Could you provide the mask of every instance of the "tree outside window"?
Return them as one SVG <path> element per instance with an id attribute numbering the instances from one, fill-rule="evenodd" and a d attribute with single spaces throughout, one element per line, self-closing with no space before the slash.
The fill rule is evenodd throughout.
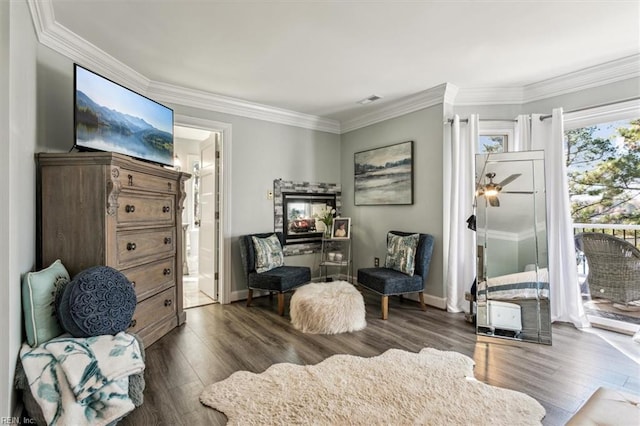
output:
<path id="1" fill-rule="evenodd" d="M 631 120 L 622 120 L 569 130 L 565 132 L 565 161 L 567 168 L 573 222 L 578 223 L 626 224 L 636 225 L 640 224 L 640 118 Z"/>

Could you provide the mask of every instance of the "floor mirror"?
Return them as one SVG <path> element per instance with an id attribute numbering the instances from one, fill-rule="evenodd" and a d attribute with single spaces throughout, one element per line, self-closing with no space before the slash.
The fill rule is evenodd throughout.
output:
<path id="1" fill-rule="evenodd" d="M 544 151 L 524 151 L 520 152 L 476 154 L 476 213 L 477 269 L 476 304 L 476 329 L 478 335 L 538 343 L 551 344 L 550 295 L 548 265 Z"/>

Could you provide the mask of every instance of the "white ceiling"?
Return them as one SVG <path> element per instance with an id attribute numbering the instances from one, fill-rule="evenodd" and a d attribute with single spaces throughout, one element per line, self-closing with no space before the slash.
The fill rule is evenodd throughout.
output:
<path id="1" fill-rule="evenodd" d="M 527 0 L 461 1 L 329 1 L 298 0 L 294 1 L 118 0 L 50 0 L 57 23 L 154 82 L 165 83 L 340 121 L 353 119 L 376 107 L 448 82 L 460 88 L 516 88 L 640 53 L 640 1 L 531 1 Z M 358 101 L 373 94 L 383 99 L 367 106 L 358 105 Z"/>

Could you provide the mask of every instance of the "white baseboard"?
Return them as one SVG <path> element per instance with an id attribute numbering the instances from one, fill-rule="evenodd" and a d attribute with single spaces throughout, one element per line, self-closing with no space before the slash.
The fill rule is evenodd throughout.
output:
<path id="1" fill-rule="evenodd" d="M 242 300 L 246 300 L 248 296 L 248 289 L 241 289 L 243 290 L 238 290 L 230 292 L 230 303 Z M 268 292 L 264 291 L 254 290 L 254 294 L 253 297 L 259 297 L 268 295 Z M 323 275 L 322 277 L 313 277 L 310 282 L 322 282 L 326 279 Z M 335 275 L 331 277 L 335 280 L 341 279 L 342 280 L 346 280 L 347 276 L 343 274 L 344 275 Z"/>
<path id="2" fill-rule="evenodd" d="M 435 307 L 439 309 L 446 310 L 447 304 L 446 298 L 433 296 L 425 293 L 424 296 L 425 300 L 425 304 Z"/>
<path id="3" fill-rule="evenodd" d="M 596 327 L 601 328 L 612 331 L 629 335 L 633 335 L 640 330 L 640 326 L 636 324 L 629 323 L 621 321 L 618 321 L 592 315 L 587 315 L 587 317 L 590 322 L 592 327 Z"/>
<path id="4" fill-rule="evenodd" d="M 424 300 L 426 305 L 445 310 L 446 308 L 446 298 L 438 297 L 424 293 Z M 419 297 L 417 293 L 412 293 L 404 296 L 405 298 L 416 301 L 419 301 Z"/>
<path id="5" fill-rule="evenodd" d="M 425 304 L 439 309 L 446 310 L 446 298 L 431 295 L 424 293 Z M 231 292 L 230 297 L 230 302 L 233 302 L 247 299 L 248 289 L 244 289 Z M 258 297 L 268 295 L 268 292 L 254 290 L 254 297 Z M 417 294 L 410 294 L 405 296 L 407 298 L 412 300 L 419 301 Z M 324 280 L 324 277 L 314 277 L 311 282 L 320 282 Z M 346 276 L 338 276 L 333 279 L 346 279 Z"/>

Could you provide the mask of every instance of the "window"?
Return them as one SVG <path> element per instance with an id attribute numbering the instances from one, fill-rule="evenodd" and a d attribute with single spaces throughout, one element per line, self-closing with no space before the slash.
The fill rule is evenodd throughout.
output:
<path id="1" fill-rule="evenodd" d="M 483 154 L 488 153 L 501 153 L 507 151 L 508 135 L 479 135 L 479 145 L 477 151 L 477 153 Z"/>
<path id="2" fill-rule="evenodd" d="M 565 162 L 567 169 L 572 216 L 574 223 L 591 224 L 595 223 L 611 224 L 640 225 L 640 118 L 627 118 L 618 120 L 597 123 L 581 127 L 571 128 L 565 131 Z"/>
<path id="3" fill-rule="evenodd" d="M 476 148 L 476 153 L 480 154 L 508 152 L 509 150 L 509 145 L 513 139 L 514 135 L 514 124 L 513 120 L 492 120 L 482 121 L 481 119 L 479 127 L 479 136 L 478 145 Z"/>

